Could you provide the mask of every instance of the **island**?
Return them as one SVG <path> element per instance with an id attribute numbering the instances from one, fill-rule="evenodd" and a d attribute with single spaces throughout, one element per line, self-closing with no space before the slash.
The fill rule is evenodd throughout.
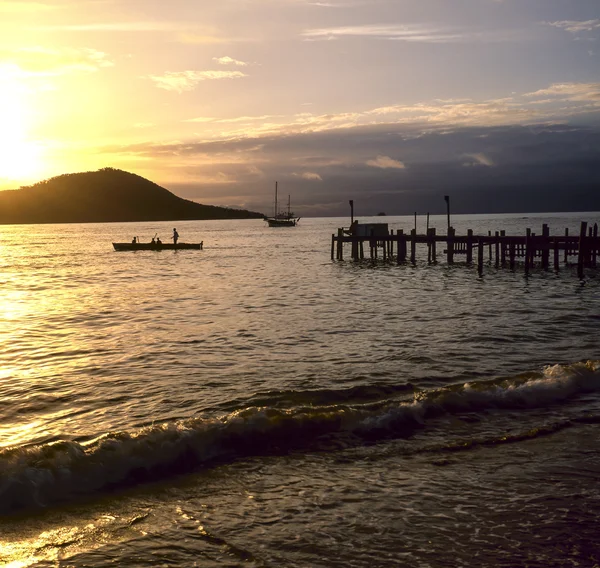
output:
<path id="1" fill-rule="evenodd" d="M 201 204 L 178 197 L 166 189 L 138 175 L 117 169 L 107 167 L 97 171 L 65 174 L 19 189 L 0 192 L 0 224 L 84 223 L 232 219 L 264 218 L 264 214 L 245 210 Z"/>

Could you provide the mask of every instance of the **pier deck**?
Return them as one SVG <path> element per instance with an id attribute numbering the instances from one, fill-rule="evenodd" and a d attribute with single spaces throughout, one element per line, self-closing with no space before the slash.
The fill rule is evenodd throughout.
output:
<path id="1" fill-rule="evenodd" d="M 600 255 L 600 240 L 597 223 L 588 229 L 586 222 L 581 222 L 579 235 L 569 235 L 569 230 L 565 229 L 564 235 L 550 235 L 548 225 L 542 225 L 542 235 L 537 235 L 528 228 L 524 236 L 506 235 L 504 231 L 496 231 L 493 236 L 490 231 L 485 235 L 475 235 L 472 230 L 468 230 L 466 235 L 457 235 L 451 226 L 445 234 L 438 234 L 435 228 L 428 229 L 426 234 L 418 234 L 414 228 L 407 234 L 403 230 L 387 231 L 387 225 L 383 224 L 359 225 L 353 228 L 339 228 L 337 234 L 332 234 L 331 259 L 343 260 L 345 242 L 351 244 L 351 259 L 360 260 L 365 258 L 365 243 L 369 250 L 369 257 L 374 260 L 380 257 L 385 260 L 396 259 L 397 263 L 416 262 L 417 245 L 426 245 L 428 262 L 435 263 L 441 252 L 445 256 L 448 264 L 454 263 L 454 257 L 464 255 L 467 264 L 472 264 L 475 255 L 479 271 L 483 270 L 484 258 L 487 252 L 489 263 L 493 263 L 498 267 L 507 265 L 514 269 L 517 260 L 523 261 L 526 273 L 537 263 L 544 269 L 549 269 L 552 262 L 554 270 L 559 270 L 561 263 L 569 264 L 572 256 L 577 258 L 578 276 L 583 277 L 583 272 L 586 267 L 597 268 L 597 256 Z M 445 248 L 438 252 L 438 244 L 442 244 Z"/>

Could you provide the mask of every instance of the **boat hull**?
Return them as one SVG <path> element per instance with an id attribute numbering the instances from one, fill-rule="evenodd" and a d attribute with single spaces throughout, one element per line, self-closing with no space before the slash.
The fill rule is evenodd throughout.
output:
<path id="1" fill-rule="evenodd" d="M 176 245 L 173 243 L 163 243 L 159 244 L 153 243 L 113 243 L 114 251 L 126 251 L 149 250 L 157 251 L 164 250 L 178 250 L 187 249 L 202 250 L 203 246 L 203 242 L 197 243 L 177 243 Z"/>
<path id="2" fill-rule="evenodd" d="M 293 218 L 291 219 L 283 219 L 265 218 L 266 222 L 267 222 L 269 227 L 291 227 L 296 226 L 297 220 Z"/>

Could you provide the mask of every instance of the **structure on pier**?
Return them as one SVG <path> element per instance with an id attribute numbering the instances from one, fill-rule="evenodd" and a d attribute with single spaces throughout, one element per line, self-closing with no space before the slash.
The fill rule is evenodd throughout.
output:
<path id="1" fill-rule="evenodd" d="M 343 260 L 344 244 L 351 243 L 351 259 L 360 260 L 365 258 L 365 245 L 369 246 L 369 257 L 376 260 L 381 252 L 381 258 L 385 260 L 396 259 L 397 263 L 416 262 L 417 244 L 426 245 L 428 262 L 433 263 L 437 262 L 438 252 L 438 243 L 445 245 L 444 253 L 448 264 L 453 264 L 456 255 L 465 255 L 467 264 L 472 264 L 476 254 L 479 273 L 483 270 L 485 251 L 487 247 L 490 264 L 494 262 L 496 267 L 507 265 L 514 269 L 517 259 L 523 260 L 526 274 L 537 263 L 544 269 L 549 269 L 552 257 L 554 269 L 558 271 L 562 260 L 567 265 L 571 257 L 577 256 L 578 275 L 582 278 L 585 267 L 597 268 L 597 257 L 600 253 L 600 240 L 597 223 L 588 229 L 587 222 L 582 222 L 579 235 L 570 235 L 567 228 L 562 236 L 551 236 L 547 224 L 542 225 L 542 235 L 537 235 L 527 228 L 525 236 L 509 236 L 503 231 L 496 231 L 493 236 L 490 230 L 487 235 L 475 235 L 472 230 L 468 230 L 466 235 L 457 235 L 453 227 L 449 227 L 446 235 L 437 234 L 435 228 L 428 228 L 426 234 L 417 234 L 416 228 L 405 234 L 403 230 L 389 231 L 387 223 L 360 224 L 354 220 L 349 228 L 339 228 L 336 235 L 332 234 L 331 259 Z"/>

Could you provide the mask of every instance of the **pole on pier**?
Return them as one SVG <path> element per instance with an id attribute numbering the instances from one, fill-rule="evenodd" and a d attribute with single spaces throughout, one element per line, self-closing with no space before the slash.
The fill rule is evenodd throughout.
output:
<path id="1" fill-rule="evenodd" d="M 353 200 L 349 200 L 349 202 L 351 213 L 351 223 L 355 222 L 354 221 L 354 205 Z"/>
<path id="2" fill-rule="evenodd" d="M 450 217 L 450 196 L 445 194 L 444 199 L 446 201 L 447 209 L 447 221 L 448 233 L 449 231 L 451 226 Z"/>
<path id="3" fill-rule="evenodd" d="M 406 238 L 402 229 L 398 229 L 397 236 L 398 242 L 397 247 L 398 251 L 397 256 L 397 262 L 398 264 L 402 263 L 406 261 Z"/>
<path id="4" fill-rule="evenodd" d="M 531 259 L 531 229 L 527 227 L 526 231 L 525 246 L 525 274 L 527 275 L 529 274 Z"/>
<path id="5" fill-rule="evenodd" d="M 543 235 L 542 244 L 542 268 L 547 271 L 549 267 L 549 253 L 550 255 L 549 246 L 550 245 L 549 238 L 549 228 L 547 224 L 543 224 L 542 229 L 542 237 Z"/>
<path id="6" fill-rule="evenodd" d="M 596 268 L 597 264 L 598 242 L 598 225 L 596 222 L 593 227 L 593 241 L 591 253 L 591 263 L 592 267 Z"/>
<path id="7" fill-rule="evenodd" d="M 578 275 L 581 280 L 584 276 L 584 272 L 583 270 L 584 266 L 586 237 L 587 226 L 587 222 L 583 221 L 581 222 L 580 231 L 579 245 L 578 256 Z"/>
<path id="8" fill-rule="evenodd" d="M 448 228 L 447 243 L 447 261 L 448 265 L 453 264 L 454 250 L 454 240 L 455 230 L 451 227 Z"/>
<path id="9" fill-rule="evenodd" d="M 495 242 L 494 240 L 495 246 L 495 269 L 499 268 L 500 258 L 499 251 L 500 247 L 499 232 L 495 230 Z"/>
<path id="10" fill-rule="evenodd" d="M 335 259 L 334 258 L 335 239 L 335 235 L 333 234 L 332 234 L 331 247 L 331 260 Z"/>
<path id="11" fill-rule="evenodd" d="M 509 244 L 509 265 L 511 270 L 515 268 L 515 252 L 516 244 L 515 242 L 511 240 Z"/>
<path id="12" fill-rule="evenodd" d="M 559 257 L 559 240 L 555 236 L 554 241 L 554 250 L 553 248 L 554 254 L 554 269 L 557 273 L 559 270 L 559 264 L 560 266 Z"/>
<path id="13" fill-rule="evenodd" d="M 431 242 L 432 250 L 432 262 L 435 263 L 437 262 L 436 253 L 436 228 L 434 227 L 430 229 L 432 234 L 432 244 Z"/>
<path id="14" fill-rule="evenodd" d="M 433 244 L 432 235 L 432 231 L 434 231 L 434 229 L 429 229 L 431 228 L 427 227 L 427 238 L 428 258 L 428 263 L 431 264 L 432 262 L 432 242 Z M 429 218 L 429 213 L 428 216 Z"/>
<path id="15" fill-rule="evenodd" d="M 411 263 L 415 264 L 416 260 L 416 229 L 412 229 L 411 232 Z"/>
<path id="16" fill-rule="evenodd" d="M 483 266 L 484 248 L 484 244 L 481 240 L 478 243 L 478 272 L 480 276 L 482 275 L 483 271 Z"/>
<path id="17" fill-rule="evenodd" d="M 353 260 L 358 260 L 359 258 L 359 244 L 357 240 L 353 240 L 351 243 L 351 256 Z M 354 239 L 357 237 L 353 237 Z"/>
<path id="18" fill-rule="evenodd" d="M 473 231 L 472 229 L 468 229 L 467 234 L 467 241 L 466 246 L 467 244 L 466 253 L 466 260 L 467 264 L 471 264 L 473 259 L 472 257 L 473 239 Z"/>
<path id="19" fill-rule="evenodd" d="M 341 261 L 342 259 L 343 261 L 343 229 L 339 227 L 338 231 L 337 242 L 337 260 Z"/>
<path id="20" fill-rule="evenodd" d="M 568 240 L 569 234 L 569 229 L 565 227 L 565 237 L 564 258 L 564 265 L 568 264 L 569 248 L 569 244 Z"/>
<path id="21" fill-rule="evenodd" d="M 504 242 L 504 238 L 506 235 L 505 229 L 500 231 L 501 243 L 501 248 L 500 246 L 501 254 L 501 265 L 504 266 L 506 261 L 506 243 Z"/>

